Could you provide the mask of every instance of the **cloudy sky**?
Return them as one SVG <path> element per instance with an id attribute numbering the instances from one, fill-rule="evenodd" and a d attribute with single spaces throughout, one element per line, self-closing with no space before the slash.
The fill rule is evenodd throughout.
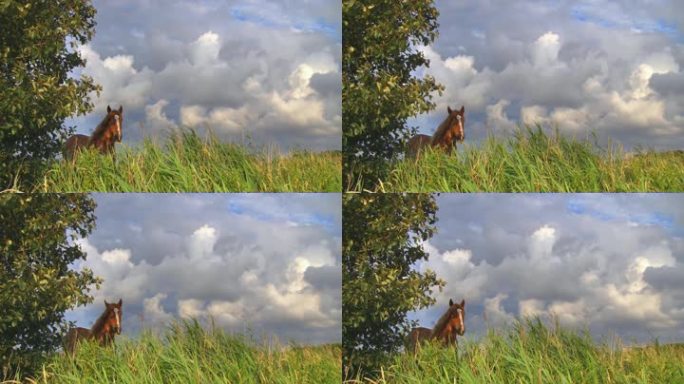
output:
<path id="1" fill-rule="evenodd" d="M 424 245 L 431 258 L 418 268 L 431 268 L 448 283 L 443 292 L 436 294 L 437 305 L 411 315 L 423 325 L 431 328 L 447 307 L 449 298 L 466 300 L 466 336 L 480 336 L 486 325 L 498 327 L 520 316 L 538 315 L 547 318 L 553 312 L 564 325 L 583 329 L 586 325 L 597 340 L 617 334 L 626 342 L 648 342 L 657 337 L 662 342 L 684 341 L 684 196 L 679 194 L 465 194 L 451 194 L 438 197 L 438 233 Z"/>
<path id="2" fill-rule="evenodd" d="M 293 340 L 302 343 L 340 342 L 341 338 L 341 202 L 338 194 L 95 194 L 97 227 L 88 238 L 79 241 L 88 259 L 75 267 L 88 267 L 105 280 L 100 290 L 94 293 L 94 303 L 68 313 L 67 319 L 89 328 L 104 309 L 103 300 L 114 301 L 123 298 L 124 333 L 132 337 L 143 328 L 161 329 L 165 323 L 174 318 L 195 317 L 205 321 L 211 316 L 218 325 L 229 331 L 252 332 L 256 338 L 275 335 L 283 343 Z"/>
<path id="3" fill-rule="evenodd" d="M 444 95 L 436 98 L 437 110 L 410 122 L 429 135 L 446 116 L 447 105 L 466 108 L 466 138 L 471 143 L 480 141 L 488 130 L 506 137 L 519 122 L 528 124 L 541 123 L 546 126 L 558 125 L 563 133 L 583 138 L 593 130 L 605 141 L 610 137 L 630 149 L 637 145 L 658 149 L 682 148 L 684 144 L 684 15 L 684 2 L 672 0 L 645 0 L 641 1 L 609 0 L 573 1 L 566 0 L 500 1 L 436 0 L 440 14 L 440 34 L 434 45 L 422 49 L 431 62 L 428 72 L 447 88 Z"/>
<path id="4" fill-rule="evenodd" d="M 115 1 L 93 0 L 98 12 L 95 37 L 88 45 L 79 48 L 88 65 L 80 72 L 91 76 L 104 87 L 92 114 L 72 121 L 78 132 L 89 134 L 103 117 L 108 103 L 113 107 L 124 106 L 124 142 L 135 143 L 145 136 L 158 136 L 168 132 L 168 127 L 180 124 L 198 128 L 202 133 L 207 126 L 224 138 L 239 140 L 248 137 L 260 143 L 276 144 L 282 148 L 339 149 L 341 144 L 341 1 L 313 0 L 119 0 Z"/>

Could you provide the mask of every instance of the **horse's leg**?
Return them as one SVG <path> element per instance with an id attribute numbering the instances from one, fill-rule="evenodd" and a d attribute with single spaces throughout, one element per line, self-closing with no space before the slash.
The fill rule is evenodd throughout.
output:
<path id="1" fill-rule="evenodd" d="M 414 158 L 414 160 L 417 160 L 423 147 L 424 147 L 424 143 L 421 137 L 419 136 L 415 136 L 408 140 L 408 151 L 407 149 L 408 156 Z"/>
<path id="2" fill-rule="evenodd" d="M 68 145 L 68 140 L 66 144 L 65 142 L 65 145 L 63 149 L 62 154 L 64 160 L 69 161 L 71 160 L 71 156 L 70 151 Z"/>
<path id="3" fill-rule="evenodd" d="M 77 152 L 80 151 L 80 147 L 77 145 L 75 145 L 72 150 L 71 153 L 70 162 L 72 166 L 75 166 L 76 162 Z"/>
<path id="4" fill-rule="evenodd" d="M 77 159 L 78 154 L 84 149 L 82 148 L 87 148 L 87 144 L 84 145 L 80 138 L 76 137 L 71 146 L 69 151 L 70 153 L 70 157 L 69 159 L 73 167 L 74 166 L 75 166 Z"/>
<path id="5" fill-rule="evenodd" d="M 447 347 L 452 348 L 453 348 L 456 355 L 458 355 L 458 349 L 457 338 L 456 334 L 453 333 L 449 335 L 446 341 Z"/>
<path id="6" fill-rule="evenodd" d="M 90 140 L 88 136 L 82 135 L 77 134 L 69 137 L 66 142 L 63 154 L 66 161 L 75 164 L 78 153 L 80 151 L 84 148 L 88 148 L 90 144 Z"/>
<path id="7" fill-rule="evenodd" d="M 427 144 L 421 143 L 419 142 L 415 150 L 415 162 L 419 162 L 418 161 L 425 150 L 430 144 L 425 145 Z"/>
<path id="8" fill-rule="evenodd" d="M 90 338 L 88 334 L 81 334 L 82 329 L 78 328 L 71 328 L 68 332 L 65 338 L 65 352 L 71 356 L 75 356 L 76 349 L 78 345 L 80 339 L 86 339 Z"/>
<path id="9" fill-rule="evenodd" d="M 103 333 L 100 340 L 99 344 L 104 347 L 108 346 L 109 341 L 108 334 L 109 333 Z"/>
<path id="10" fill-rule="evenodd" d="M 420 156 L 421 149 L 419 145 L 417 145 L 414 149 L 412 153 L 412 156 L 414 160 L 414 162 L 417 162 Z"/>
<path id="11" fill-rule="evenodd" d="M 114 165 L 116 165 L 116 157 L 115 146 L 113 141 L 109 142 L 106 142 L 103 147 L 103 151 L 102 152 L 112 157 L 112 162 L 113 160 Z"/>
<path id="12" fill-rule="evenodd" d="M 406 156 L 404 157 L 415 157 L 415 141 L 413 137 L 408 140 L 407 145 L 406 152 Z"/>
<path id="13" fill-rule="evenodd" d="M 429 341 L 429 337 L 427 338 L 422 334 L 420 329 L 414 332 L 413 337 L 413 351 L 414 357 L 418 355 L 418 354 L 421 349 L 422 345 L 426 340 Z"/>
<path id="14" fill-rule="evenodd" d="M 71 329 L 70 329 L 65 337 L 64 344 L 65 352 L 70 355 L 73 355 L 74 351 L 74 345 L 75 339 L 74 341 L 75 332 Z"/>
<path id="15" fill-rule="evenodd" d="M 412 330 L 409 334 L 406 340 L 406 352 L 410 351 L 415 357 L 416 351 L 417 335 L 415 330 Z"/>
<path id="16" fill-rule="evenodd" d="M 412 350 L 412 354 L 415 356 L 413 357 L 417 356 L 420 346 L 421 341 L 417 334 L 412 337 L 412 344 L 411 342 Z"/>
<path id="17" fill-rule="evenodd" d="M 72 162 L 73 161 L 75 148 L 76 144 L 73 136 L 69 137 L 65 143 L 63 151 L 63 155 L 64 159 L 68 162 Z"/>

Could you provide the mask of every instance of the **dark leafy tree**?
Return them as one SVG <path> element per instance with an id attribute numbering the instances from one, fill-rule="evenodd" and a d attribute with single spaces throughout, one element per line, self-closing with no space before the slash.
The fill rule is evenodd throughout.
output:
<path id="1" fill-rule="evenodd" d="M 90 78 L 69 76 L 74 68 L 84 66 L 85 62 L 75 50 L 76 45 L 88 43 L 94 32 L 96 10 L 88 0 L 1 0 L 0 5 L 0 190 L 10 188 L 28 191 L 35 189 L 36 183 L 42 180 L 47 162 L 59 153 L 64 139 L 74 129 L 63 127 L 64 119 L 74 115 L 83 115 L 93 108 L 88 94 L 99 89 Z"/>
<path id="2" fill-rule="evenodd" d="M 435 232 L 437 206 L 433 196 L 426 194 L 346 194 L 343 200 L 343 332 L 344 365 L 347 375 L 355 375 L 360 369 L 370 374 L 382 364 L 389 355 L 402 347 L 411 324 L 406 317 L 407 312 L 434 304 L 431 294 L 433 289 L 442 288 L 444 284 L 433 271 L 419 272 L 412 267 L 418 260 L 427 260 L 428 256 L 420 244 L 429 239 Z"/>
<path id="3" fill-rule="evenodd" d="M 82 194 L 5 194 L 0 196 L 0 278 L 0 359 L 3 377 L 8 378 L 18 374 L 30 376 L 39 366 L 47 354 L 60 346 L 67 326 L 62 314 L 68 309 L 91 302 L 92 298 L 88 293 L 93 285 L 98 288 L 100 281 L 90 270 L 76 271 L 69 269 L 75 261 L 85 259 L 86 255 L 73 240 L 88 235 L 95 226 L 94 208 L 96 203 L 89 196 Z"/>
<path id="4" fill-rule="evenodd" d="M 429 66 L 429 61 L 415 47 L 430 44 L 437 36 L 437 23 L 438 11 L 431 0 L 343 0 L 343 128 L 344 180 L 346 189 L 375 189 L 388 172 L 389 162 L 404 150 L 404 144 L 410 134 L 415 133 L 415 128 L 406 128 L 406 118 L 434 109 L 431 93 L 444 89 L 431 76 L 415 77 L 415 69 Z"/>

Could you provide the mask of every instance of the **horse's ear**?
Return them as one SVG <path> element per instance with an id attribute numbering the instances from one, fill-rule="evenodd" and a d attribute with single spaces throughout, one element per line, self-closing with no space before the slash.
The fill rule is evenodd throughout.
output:
<path id="1" fill-rule="evenodd" d="M 447 108 L 448 114 L 451 114 L 452 112 L 451 108 L 448 106 Z"/>
<path id="2" fill-rule="evenodd" d="M 454 300 L 450 299 L 449 304 L 449 306 L 453 306 L 453 301 Z"/>
<path id="3" fill-rule="evenodd" d="M 465 305 L 465 301 L 463 298 L 461 302 L 461 307 L 463 307 L 463 309 Z"/>
<path id="4" fill-rule="evenodd" d="M 111 108 L 108 104 L 107 109 L 107 113 L 110 113 L 111 112 Z"/>
<path id="5" fill-rule="evenodd" d="M 464 107 L 463 104 L 460 110 L 461 113 L 464 113 Z"/>
<path id="6" fill-rule="evenodd" d="M 122 299 L 120 299 L 117 305 L 120 307 L 122 304 Z"/>
<path id="7" fill-rule="evenodd" d="M 123 109 L 124 108 L 120 105 L 119 109 L 119 113 L 122 113 Z"/>
<path id="8" fill-rule="evenodd" d="M 109 302 L 108 304 L 105 298 L 104 300 L 105 306 L 108 306 L 109 304 Z"/>

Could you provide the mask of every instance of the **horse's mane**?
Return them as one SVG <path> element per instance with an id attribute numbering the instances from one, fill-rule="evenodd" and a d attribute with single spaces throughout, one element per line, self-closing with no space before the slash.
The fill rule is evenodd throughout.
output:
<path id="1" fill-rule="evenodd" d="M 437 141 L 439 141 L 446 133 L 451 125 L 450 123 L 452 119 L 456 118 L 452 116 L 451 112 L 449 114 L 445 120 L 439 125 L 432 137 L 432 145 L 435 145 Z"/>
<path id="2" fill-rule="evenodd" d="M 101 333 L 104 326 L 109 313 L 111 310 L 110 308 L 106 308 L 105 310 L 96 321 L 93 325 L 91 329 L 91 333 L 94 335 Z"/>
<path id="3" fill-rule="evenodd" d="M 100 139 L 101 137 L 106 131 L 109 125 L 108 123 L 111 118 L 113 118 L 112 113 L 107 113 L 107 114 L 96 128 L 91 136 L 91 142 L 93 142 Z"/>
<path id="4" fill-rule="evenodd" d="M 433 328 L 432 332 L 432 336 L 433 338 L 441 332 L 446 326 L 449 321 L 450 317 L 451 309 L 451 305 L 447 310 L 439 319 Z"/>

